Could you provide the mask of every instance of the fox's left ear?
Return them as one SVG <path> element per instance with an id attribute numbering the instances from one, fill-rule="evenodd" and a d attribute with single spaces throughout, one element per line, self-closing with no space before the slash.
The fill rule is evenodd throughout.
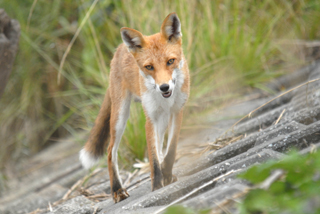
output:
<path id="1" fill-rule="evenodd" d="M 179 19 L 176 13 L 174 12 L 168 15 L 163 22 L 161 28 L 161 33 L 167 40 L 171 42 L 175 42 L 181 39 L 182 34 L 181 33 L 181 24 Z"/>

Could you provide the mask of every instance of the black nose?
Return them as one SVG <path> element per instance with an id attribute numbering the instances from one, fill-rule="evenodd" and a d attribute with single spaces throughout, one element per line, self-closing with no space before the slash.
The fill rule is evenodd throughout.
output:
<path id="1" fill-rule="evenodd" d="M 168 91 L 170 86 L 167 84 L 163 84 L 160 86 L 160 90 L 163 92 L 167 92 Z"/>

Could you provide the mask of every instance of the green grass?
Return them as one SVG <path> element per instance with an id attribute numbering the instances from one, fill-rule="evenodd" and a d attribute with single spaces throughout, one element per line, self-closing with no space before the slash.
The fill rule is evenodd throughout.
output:
<path id="1" fill-rule="evenodd" d="M 121 161 L 127 168 L 132 167 L 132 163 L 135 162 L 135 159 L 143 160 L 146 154 L 147 144 L 146 145 L 145 122 L 146 121 L 142 107 L 140 103 L 136 103 L 132 102 L 130 112 L 130 117 L 127 123 L 126 129 L 124 133 L 123 139 L 124 143 L 124 147 L 120 148 L 121 152 L 119 152 L 119 156 Z"/>
<path id="2" fill-rule="evenodd" d="M 2 2 L 1 6 L 12 17 L 20 21 L 21 27 L 20 47 L 10 79 L 5 92 L 0 102 L 0 140 L 1 144 L 0 155 L 0 167 L 4 167 L 6 160 L 16 161 L 34 154 L 57 139 L 70 135 L 76 135 L 81 130 L 90 131 L 108 85 L 109 65 L 116 47 L 121 43 L 119 29 L 124 26 L 134 28 L 147 35 L 158 32 L 161 24 L 166 15 L 175 10 L 182 21 L 183 44 L 185 53 L 191 72 L 191 95 L 185 117 L 193 113 L 197 107 L 208 108 L 222 103 L 237 95 L 239 87 L 245 86 L 262 88 L 263 83 L 282 74 L 290 68 L 297 68 L 306 62 L 301 56 L 299 46 L 284 45 L 295 39 L 308 40 L 319 39 L 320 2 L 315 0 L 247 1 L 146 1 L 116 1 L 106 0 L 98 2 L 71 49 L 63 68 L 61 83 L 57 84 L 57 79 L 60 62 L 67 47 L 93 1 L 73 0 L 37 1 L 31 15 L 30 23 L 27 30 L 28 18 L 33 0 L 12 0 Z M 142 159 L 145 154 L 144 116 L 140 107 L 134 104 L 124 137 L 121 149 L 127 152 L 120 158 L 128 165 L 136 158 Z"/>

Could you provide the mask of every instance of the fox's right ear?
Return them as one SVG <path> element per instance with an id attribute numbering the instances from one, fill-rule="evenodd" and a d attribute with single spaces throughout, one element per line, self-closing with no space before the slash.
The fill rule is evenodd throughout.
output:
<path id="1" fill-rule="evenodd" d="M 124 27 L 120 29 L 121 35 L 121 36 L 124 43 L 128 48 L 130 52 L 136 52 L 143 48 L 144 44 L 145 46 L 145 41 L 142 34 L 138 31 L 130 28 Z"/>

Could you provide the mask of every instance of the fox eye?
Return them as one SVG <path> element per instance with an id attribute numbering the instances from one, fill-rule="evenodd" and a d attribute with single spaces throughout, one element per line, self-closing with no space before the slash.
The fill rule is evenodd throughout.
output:
<path id="1" fill-rule="evenodd" d="M 154 67 L 152 65 L 148 65 L 144 67 L 148 70 L 154 70 Z"/>
<path id="2" fill-rule="evenodd" d="M 169 65 L 173 64 L 175 59 L 170 59 L 167 63 L 167 65 Z"/>

